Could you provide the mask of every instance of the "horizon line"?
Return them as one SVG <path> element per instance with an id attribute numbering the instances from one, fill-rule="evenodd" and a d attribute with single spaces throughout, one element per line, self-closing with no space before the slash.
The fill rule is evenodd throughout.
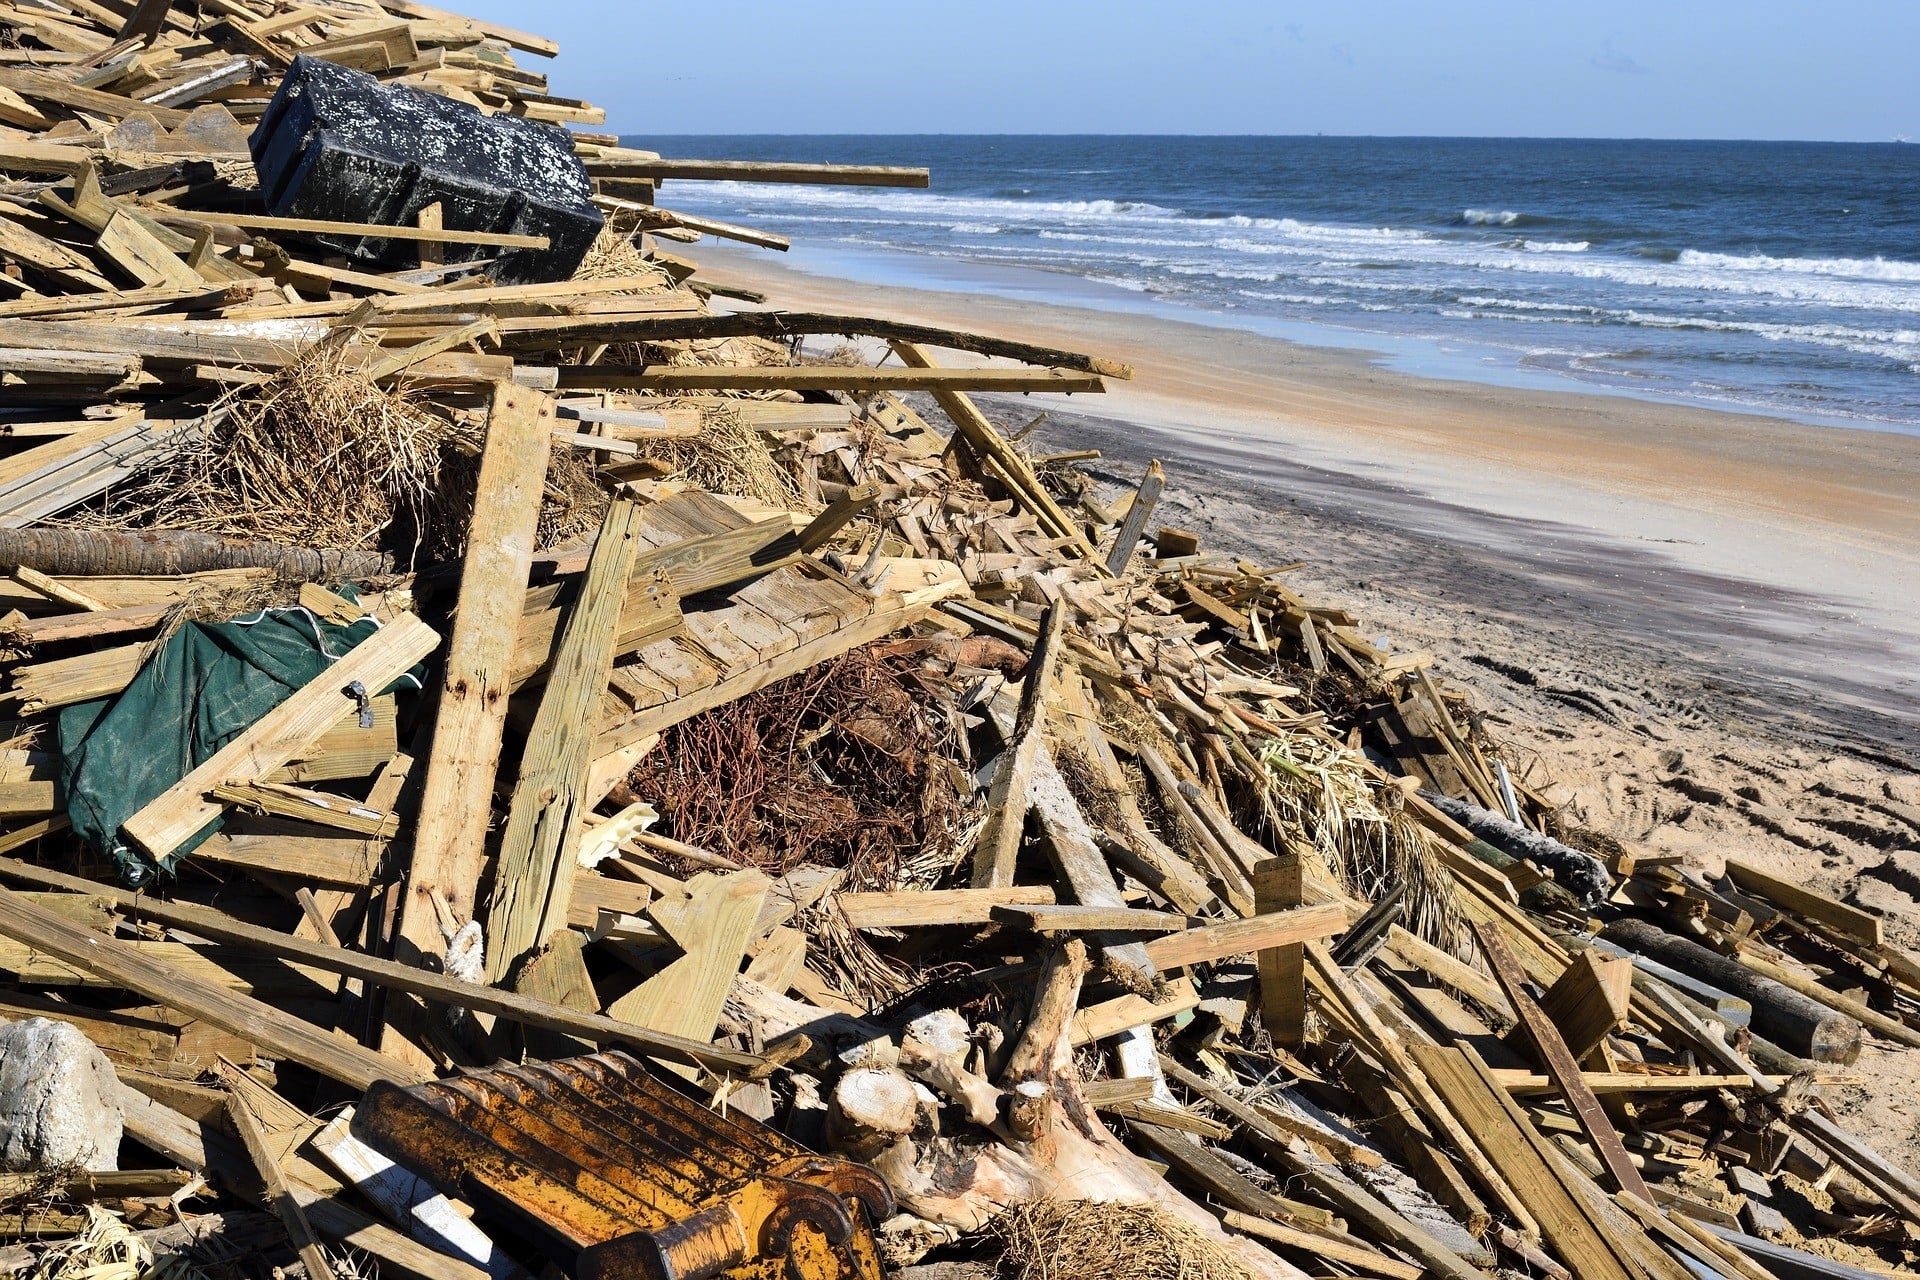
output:
<path id="1" fill-rule="evenodd" d="M 616 137 L 787 138 L 1062 138 L 1114 138 L 1296 140 L 1319 139 L 1401 141 L 1596 142 L 1617 142 L 1887 146 L 1915 145 L 1905 134 L 1875 139 L 1845 138 L 1731 138 L 1658 136 L 1479 134 L 1406 134 L 1322 132 L 1302 133 L 1154 132 L 1022 132 L 1000 131 L 970 132 L 778 132 L 733 130 L 705 132 L 658 131 L 651 133 L 617 132 Z M 584 132 L 607 132 L 603 129 Z"/>

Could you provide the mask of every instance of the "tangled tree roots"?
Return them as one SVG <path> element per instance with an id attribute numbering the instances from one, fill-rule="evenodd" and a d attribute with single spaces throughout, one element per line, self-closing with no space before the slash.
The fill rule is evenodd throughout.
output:
<path id="1" fill-rule="evenodd" d="M 963 807 L 945 763 L 956 756 L 955 730 L 931 700 L 912 691 L 919 670 L 913 658 L 884 643 L 855 650 L 673 727 L 628 777 L 629 788 L 661 811 L 663 832 L 778 875 L 802 863 L 848 868 L 851 887 L 894 887 L 903 863 L 948 859 Z"/>
<path id="2" fill-rule="evenodd" d="M 1146 1205 L 1042 1200 L 1010 1207 L 987 1229 L 1003 1248 L 1003 1270 L 1017 1280 L 1246 1280 L 1248 1272 L 1216 1243 L 1189 1226 Z"/>

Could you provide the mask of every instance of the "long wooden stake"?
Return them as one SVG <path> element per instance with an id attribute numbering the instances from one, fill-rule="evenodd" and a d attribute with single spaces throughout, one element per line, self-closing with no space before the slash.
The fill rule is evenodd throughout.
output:
<path id="1" fill-rule="evenodd" d="M 488 922 L 488 980 L 499 983 L 555 930 L 567 927 L 579 829 L 581 796 L 592 760 L 599 702 L 608 685 L 628 582 L 639 545 L 640 507 L 624 500 L 609 508 L 565 629 L 531 730 L 501 843 Z"/>
<path id="2" fill-rule="evenodd" d="M 414 963 L 445 950 L 432 895 L 439 892 L 461 921 L 474 918 L 474 891 L 481 878 L 493 787 L 500 756 L 516 642 L 530 568 L 554 420 L 552 401 L 539 393 L 504 383 L 495 385 L 451 641 L 435 719 L 400 926 L 399 959 Z"/>
<path id="3" fill-rule="evenodd" d="M 267 1136 L 261 1122 L 241 1094 L 233 1092 L 226 1095 L 227 1112 L 246 1149 L 255 1169 L 265 1186 L 269 1200 L 285 1226 L 310 1280 L 336 1280 L 336 1275 L 320 1246 L 307 1217 L 294 1197 L 279 1164 L 268 1145 Z"/>

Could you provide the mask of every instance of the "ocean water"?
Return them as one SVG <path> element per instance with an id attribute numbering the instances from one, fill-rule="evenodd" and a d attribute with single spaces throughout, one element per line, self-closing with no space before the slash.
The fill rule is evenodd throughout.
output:
<path id="1" fill-rule="evenodd" d="M 969 287 L 1045 294 L 1049 278 L 1080 303 L 1204 313 L 1204 318 L 1336 345 L 1448 353 L 1452 375 L 1584 388 L 1832 423 L 1920 433 L 1920 145 L 1289 137 L 657 136 L 624 139 L 671 156 L 928 165 L 930 190 L 670 182 L 663 205 L 774 230 L 873 275 L 903 254 L 950 264 L 992 264 Z"/>

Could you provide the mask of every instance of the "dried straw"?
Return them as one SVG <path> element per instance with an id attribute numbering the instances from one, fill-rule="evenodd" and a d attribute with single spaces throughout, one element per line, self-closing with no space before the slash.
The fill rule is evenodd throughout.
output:
<path id="1" fill-rule="evenodd" d="M 205 1274 L 180 1254 L 169 1254 L 156 1258 L 146 1241 L 115 1214 L 90 1204 L 86 1209 L 89 1224 L 77 1235 L 52 1245 L 40 1254 L 31 1273 L 32 1280 L 206 1280 Z"/>
<path id="2" fill-rule="evenodd" d="M 1264 818 L 1282 836 L 1298 831 L 1315 856 L 1348 893 L 1372 901 L 1400 883 L 1406 883 L 1407 928 L 1438 947 L 1457 952 L 1465 943 L 1465 928 L 1450 875 L 1439 862 L 1426 831 L 1405 812 L 1403 792 L 1372 775 L 1364 758 L 1338 743 L 1300 732 L 1267 739 L 1257 749 L 1265 770 L 1260 797 Z"/>
<path id="3" fill-rule="evenodd" d="M 800 507 L 804 500 L 796 479 L 776 461 L 761 433 L 745 423 L 738 412 L 725 403 L 700 402 L 701 428 L 699 436 L 658 441 L 649 446 L 649 456 L 671 468 L 676 478 L 712 492 L 748 497 L 769 505 L 790 510 Z"/>
<path id="4" fill-rule="evenodd" d="M 1249 1272 L 1220 1245 L 1191 1226 L 1147 1205 L 1044 1200 L 1009 1207 L 987 1230 L 1003 1248 L 1002 1271 L 1018 1280 L 1248 1280 Z"/>
<path id="5" fill-rule="evenodd" d="M 378 545 L 391 528 L 410 534 L 424 522 L 447 450 L 461 432 L 452 422 L 419 409 L 401 393 L 381 387 L 352 368 L 338 346 L 321 344 L 261 385 L 237 391 L 225 404 L 226 411 L 209 432 L 115 495 L 103 517 L 120 527 L 176 528 L 306 545 L 357 548 Z"/>

